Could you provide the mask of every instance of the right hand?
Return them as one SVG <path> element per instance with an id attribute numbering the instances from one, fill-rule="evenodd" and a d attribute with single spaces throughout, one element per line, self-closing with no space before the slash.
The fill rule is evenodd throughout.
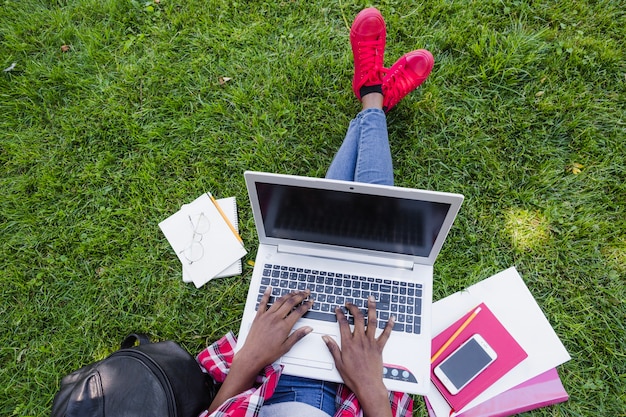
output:
<path id="1" fill-rule="evenodd" d="M 257 313 L 244 344 L 240 351 L 236 354 L 235 358 L 240 359 L 244 357 L 249 366 L 253 366 L 258 371 L 277 360 L 286 353 L 300 340 L 312 331 L 312 327 L 304 326 L 290 334 L 291 330 L 295 324 L 312 306 L 314 302 L 312 299 L 302 302 L 310 296 L 309 290 L 290 293 L 280 298 L 267 310 L 267 306 L 272 289 L 268 287 L 265 292 L 258 307 Z"/>
<path id="2" fill-rule="evenodd" d="M 314 301 L 310 300 L 303 302 L 309 295 L 310 291 L 295 292 L 282 297 L 278 300 L 267 310 L 267 306 L 270 296 L 271 288 L 268 287 L 260 302 L 256 316 L 252 324 L 247 338 L 243 346 L 234 356 L 228 375 L 208 409 L 210 414 L 228 399 L 252 387 L 256 377 L 263 368 L 272 363 L 290 350 L 292 346 L 313 330 L 309 327 L 301 327 L 290 335 L 291 330 L 298 319 L 310 309 Z"/>

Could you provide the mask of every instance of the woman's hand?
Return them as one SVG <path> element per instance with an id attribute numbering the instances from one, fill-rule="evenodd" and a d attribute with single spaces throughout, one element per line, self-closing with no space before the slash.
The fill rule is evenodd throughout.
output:
<path id="1" fill-rule="evenodd" d="M 310 290 L 291 293 L 278 299 L 268 310 L 267 306 L 272 288 L 268 287 L 265 292 L 260 302 L 257 313 L 243 346 L 236 355 L 235 359 L 247 358 L 248 366 L 255 368 L 257 372 L 275 361 L 289 351 L 298 341 L 311 332 L 312 328 L 307 326 L 299 328 L 290 335 L 291 330 L 295 324 L 312 306 L 314 302 L 312 299 L 305 301 L 309 296 Z"/>
<path id="2" fill-rule="evenodd" d="M 369 416 L 392 416 L 387 390 L 383 383 L 383 368 L 382 355 L 383 349 L 391 333 L 394 321 L 393 317 L 387 324 L 381 335 L 377 339 L 375 335 L 377 327 L 376 304 L 373 297 L 368 297 L 368 324 L 366 328 L 363 313 L 354 304 L 347 304 L 347 308 L 354 318 L 354 331 L 351 331 L 346 316 L 340 308 L 335 309 L 340 329 L 341 349 L 331 337 L 327 336 L 322 337 L 334 359 L 337 368 L 345 383 L 356 395 L 365 414 Z"/>
<path id="3" fill-rule="evenodd" d="M 313 330 L 307 326 L 298 329 L 290 335 L 291 330 L 297 321 L 310 309 L 315 301 L 311 299 L 304 302 L 309 296 L 310 290 L 292 293 L 278 299 L 268 310 L 267 306 L 272 288 L 268 287 L 259 304 L 258 310 L 247 337 L 242 348 L 235 354 L 227 377 L 221 387 L 208 410 L 210 414 L 227 399 L 252 387 L 256 377 L 263 368 L 272 363 L 290 350 L 292 346 Z"/>

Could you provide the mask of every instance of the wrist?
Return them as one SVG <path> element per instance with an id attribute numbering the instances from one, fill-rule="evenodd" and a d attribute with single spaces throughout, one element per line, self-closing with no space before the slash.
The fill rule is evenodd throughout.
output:
<path id="1" fill-rule="evenodd" d="M 261 365 L 254 357 L 246 354 L 246 353 L 243 349 L 236 353 L 231 363 L 229 371 L 229 375 L 234 373 L 234 374 L 238 375 L 238 379 L 246 380 L 250 380 L 252 385 L 257 375 L 261 372 L 265 365 Z"/>
<path id="2" fill-rule="evenodd" d="M 389 393 L 381 380 L 380 383 L 373 384 L 362 387 L 358 387 L 354 392 L 357 397 L 365 415 L 373 417 L 384 417 L 391 416 L 391 408 L 389 400 Z"/>
<path id="3" fill-rule="evenodd" d="M 257 373 L 267 365 L 261 362 L 258 355 L 245 349 L 242 349 L 234 355 L 231 366 L 235 365 L 239 367 L 253 371 Z"/>
<path id="4" fill-rule="evenodd" d="M 224 382 L 217 393 L 208 410 L 210 414 L 225 401 L 230 398 L 254 386 L 255 380 L 262 367 L 257 367 L 249 358 L 247 354 L 240 355 L 241 350 L 234 356 L 230 366 L 228 374 Z"/>

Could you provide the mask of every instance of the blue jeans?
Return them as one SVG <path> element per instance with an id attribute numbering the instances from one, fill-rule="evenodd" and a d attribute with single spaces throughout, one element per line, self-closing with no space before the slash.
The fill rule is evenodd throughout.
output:
<path id="1" fill-rule="evenodd" d="M 390 151 L 385 113 L 381 110 L 375 109 L 367 109 L 362 111 L 351 121 L 345 138 L 340 148 L 336 154 L 326 174 L 326 178 L 332 179 L 389 185 L 394 185 L 392 160 Z M 286 375 L 282 375 L 273 396 L 265 404 L 271 404 L 294 401 L 308 404 L 323 411 L 331 416 L 335 414 L 335 400 L 337 384 L 311 379 Z"/>
<path id="2" fill-rule="evenodd" d="M 367 109 L 362 111 L 351 121 L 345 138 L 340 148 L 336 154 L 326 174 L 325 178 L 387 185 L 394 185 L 392 159 L 389 145 L 385 112 L 378 109 Z"/>
<path id="3" fill-rule="evenodd" d="M 325 412 L 330 416 L 334 415 L 336 410 L 335 401 L 337 388 L 337 384 L 318 380 L 287 375 L 282 375 L 279 380 L 278 384 L 274 393 L 271 398 L 264 402 L 265 405 L 286 402 L 298 402 L 308 404 Z"/>

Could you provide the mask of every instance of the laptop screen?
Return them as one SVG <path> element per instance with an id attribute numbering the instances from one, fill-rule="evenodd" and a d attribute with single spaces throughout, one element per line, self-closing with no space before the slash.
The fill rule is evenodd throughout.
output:
<path id="1" fill-rule="evenodd" d="M 425 257 L 429 256 L 450 208 L 450 204 L 341 191 L 256 182 L 256 187 L 265 233 L 267 237 L 356 248 Z"/>

